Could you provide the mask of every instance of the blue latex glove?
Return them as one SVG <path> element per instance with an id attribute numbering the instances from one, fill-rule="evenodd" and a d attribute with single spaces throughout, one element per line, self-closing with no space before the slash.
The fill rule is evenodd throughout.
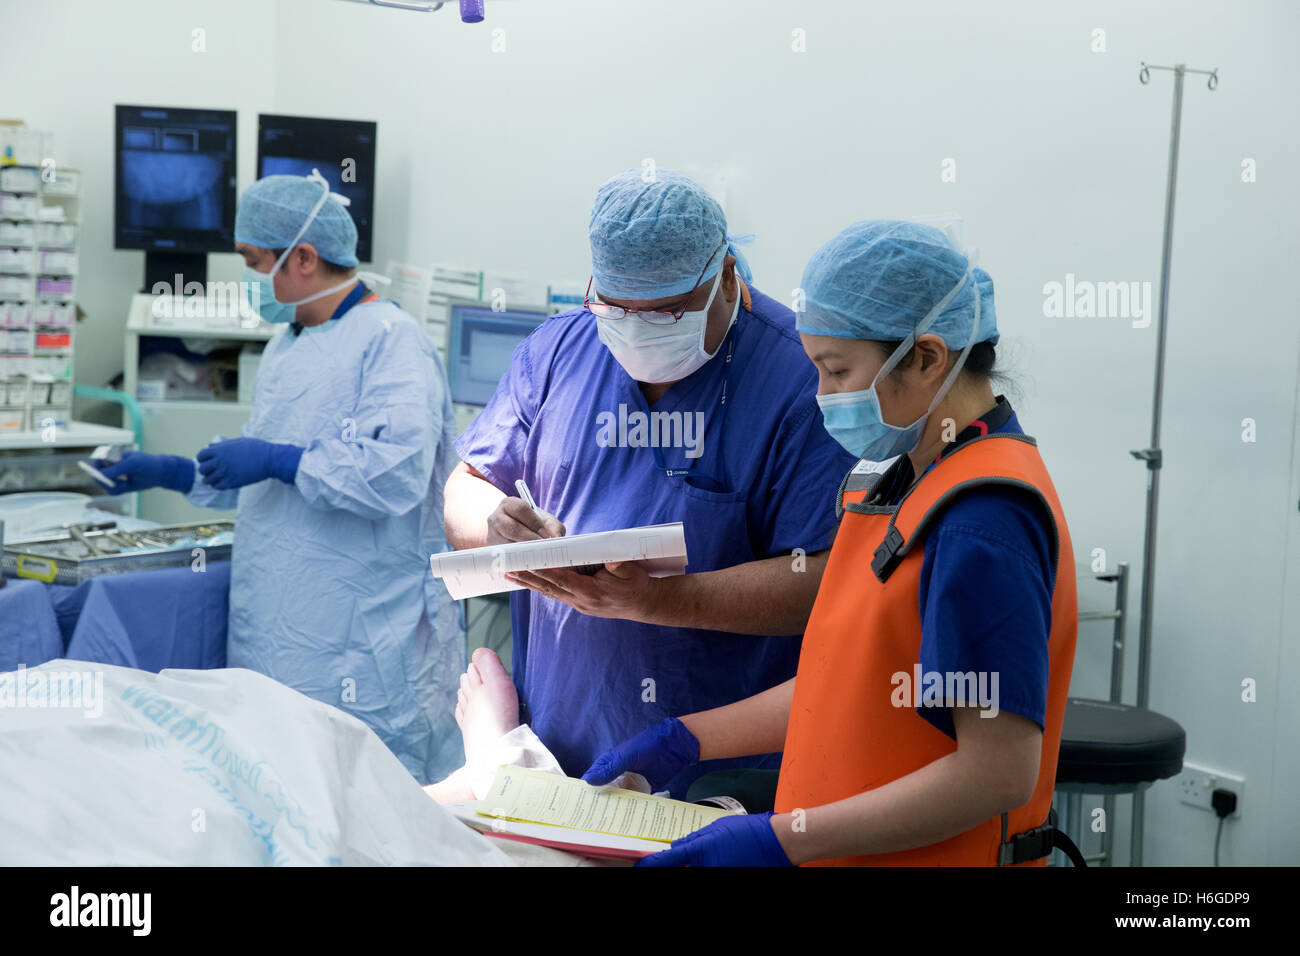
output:
<path id="1" fill-rule="evenodd" d="M 699 740 L 676 718 L 668 718 L 601 754 L 583 775 L 582 780 L 594 785 L 602 785 L 611 781 L 626 771 L 638 772 L 647 778 L 654 790 L 658 790 L 683 769 L 699 761 Z"/>
<path id="2" fill-rule="evenodd" d="M 193 486 L 195 471 L 194 461 L 180 456 L 152 454 L 135 451 L 124 451 L 119 462 L 111 463 L 100 459 L 92 462 L 106 478 L 114 480 L 114 487 L 108 490 L 114 495 L 160 487 L 186 494 Z"/>
<path id="3" fill-rule="evenodd" d="M 198 469 L 207 485 L 220 490 L 234 489 L 275 477 L 288 484 L 293 484 L 304 449 L 296 445 L 274 443 L 254 438 L 236 438 L 213 443 L 200 451 L 197 457 Z"/>
<path id="4" fill-rule="evenodd" d="M 649 867 L 702 866 L 793 866 L 776 836 L 771 823 L 772 812 L 759 814 L 724 817 L 672 843 L 670 848 L 641 859 L 635 865 Z"/>

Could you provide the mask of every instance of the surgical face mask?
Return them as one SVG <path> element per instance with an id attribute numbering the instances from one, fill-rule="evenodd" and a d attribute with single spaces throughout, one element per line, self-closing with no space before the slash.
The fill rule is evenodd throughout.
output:
<path id="1" fill-rule="evenodd" d="M 296 312 L 295 306 L 278 303 L 274 296 L 274 287 L 269 274 L 258 272 L 250 267 L 244 267 L 243 280 L 249 287 L 258 286 L 257 300 L 253 303 L 256 311 L 264 321 L 275 324 L 288 323 L 294 320 Z"/>
<path id="2" fill-rule="evenodd" d="M 708 313 L 720 285 L 723 270 L 719 269 L 706 304 L 702 310 L 685 312 L 677 322 L 666 325 L 653 324 L 633 314 L 617 320 L 596 318 L 598 336 L 620 364 L 635 381 L 650 383 L 670 383 L 682 380 L 703 366 L 712 356 L 704 347 L 707 325 Z M 727 327 L 728 331 L 738 315 L 740 298 L 737 294 L 737 300 Z"/>
<path id="3" fill-rule="evenodd" d="M 920 322 L 906 341 L 902 342 L 881 368 L 867 389 L 817 396 L 827 431 L 851 454 L 861 459 L 881 461 L 914 451 L 918 445 L 930 415 L 950 389 L 973 347 L 980 323 L 980 297 L 977 288 L 971 334 L 955 365 L 943 382 L 923 415 L 916 421 L 905 427 L 892 426 L 883 420 L 877 389 L 878 383 L 896 367 L 912 348 L 917 338 L 929 328 L 952 299 L 972 276 L 974 265 L 972 261 L 962 279 Z"/>

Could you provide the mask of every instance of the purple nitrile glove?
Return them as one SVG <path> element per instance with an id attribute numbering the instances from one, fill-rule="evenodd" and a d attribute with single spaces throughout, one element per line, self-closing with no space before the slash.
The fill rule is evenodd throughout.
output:
<path id="1" fill-rule="evenodd" d="M 197 454 L 198 470 L 208 485 L 219 490 L 235 489 L 271 478 L 275 478 L 288 484 L 293 484 L 304 449 L 296 445 L 275 443 L 255 438 L 237 438 L 212 443 Z"/>
<path id="2" fill-rule="evenodd" d="M 629 771 L 640 773 L 649 781 L 653 789 L 658 790 L 684 768 L 699 761 L 699 742 L 678 718 L 668 718 L 599 755 L 583 776 L 583 780 L 594 785 L 602 785 Z"/>
<path id="3" fill-rule="evenodd" d="M 152 454 L 135 451 L 124 451 L 118 463 L 107 462 L 101 459 L 93 462 L 105 477 L 114 481 L 114 486 L 108 492 L 114 495 L 160 487 L 186 494 L 193 486 L 195 470 L 194 462 L 190 459 L 171 455 Z"/>
<path id="4" fill-rule="evenodd" d="M 771 822 L 772 812 L 759 814 L 726 816 L 717 820 L 707 826 L 673 842 L 668 849 L 643 858 L 635 865 L 649 867 L 706 866 L 793 866 L 792 862 L 779 842 Z"/>

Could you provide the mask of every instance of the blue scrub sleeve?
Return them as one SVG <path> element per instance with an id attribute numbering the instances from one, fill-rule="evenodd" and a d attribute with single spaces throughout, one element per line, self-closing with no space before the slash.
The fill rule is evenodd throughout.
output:
<path id="1" fill-rule="evenodd" d="M 496 487 L 508 496 L 516 496 L 514 482 L 524 476 L 525 453 L 528 437 L 540 407 L 543 393 L 534 373 L 534 367 L 549 367 L 549 362 L 534 361 L 533 350 L 539 342 L 537 335 L 530 335 L 516 347 L 508 370 L 485 407 L 455 443 L 456 450 L 462 460 L 482 474 Z"/>
<path id="2" fill-rule="evenodd" d="M 1037 497 L 1020 489 L 992 487 L 969 490 L 940 515 L 927 537 L 919 596 L 922 630 L 920 660 L 922 672 L 987 674 L 985 688 L 994 696 L 999 710 L 1017 714 L 1044 727 L 1049 677 L 1048 648 L 1056 574 L 1051 515 Z M 918 714 L 955 740 L 951 711 L 942 707 L 918 707 Z"/>
<path id="3" fill-rule="evenodd" d="M 834 504 L 835 494 L 843 478 L 855 461 L 824 428 L 819 409 L 813 397 L 816 388 L 813 382 L 806 395 L 795 404 L 782 422 L 763 487 L 768 488 L 761 517 L 767 555 L 789 554 L 797 547 L 810 554 L 829 548 L 837 522 Z"/>
<path id="4" fill-rule="evenodd" d="M 413 323 L 399 321 L 373 339 L 363 366 L 352 418 L 343 420 L 338 435 L 313 438 L 302 455 L 295 483 L 309 505 L 322 510 L 341 509 L 371 520 L 406 514 L 426 499 L 442 424 L 434 412 L 442 409 L 444 397 L 428 341 Z"/>

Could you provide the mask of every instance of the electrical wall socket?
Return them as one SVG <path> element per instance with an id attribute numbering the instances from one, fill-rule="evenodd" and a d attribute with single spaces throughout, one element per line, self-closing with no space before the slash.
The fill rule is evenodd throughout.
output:
<path id="1" fill-rule="evenodd" d="M 1244 785 L 1244 777 L 1184 762 L 1182 771 L 1176 779 L 1179 788 L 1180 802 L 1192 806 L 1214 813 L 1211 800 L 1214 789 L 1224 789 L 1235 793 L 1237 798 L 1236 808 L 1228 819 L 1239 818 L 1243 807 Z"/>

